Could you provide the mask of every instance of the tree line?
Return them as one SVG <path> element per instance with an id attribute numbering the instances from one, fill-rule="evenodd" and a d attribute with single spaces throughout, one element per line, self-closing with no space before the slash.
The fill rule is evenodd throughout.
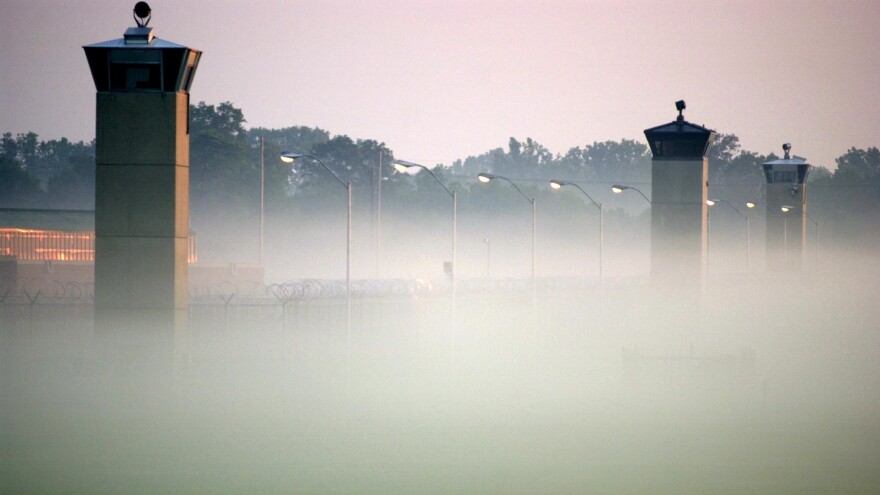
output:
<path id="1" fill-rule="evenodd" d="M 425 171 L 412 175 L 398 172 L 393 169 L 394 153 L 385 143 L 371 139 L 356 139 L 317 128 L 296 126 L 279 129 L 247 128 L 244 113 L 229 102 L 214 105 L 201 102 L 191 107 L 190 152 L 191 213 L 194 224 L 213 225 L 205 219 L 220 218 L 220 223 L 251 219 L 258 214 L 260 197 L 261 155 L 264 159 L 264 202 L 269 215 L 317 214 L 338 201 L 338 183 L 315 161 L 303 158 L 292 166 L 279 160 L 280 153 L 286 150 L 315 155 L 340 177 L 352 179 L 355 209 L 361 212 L 376 208 L 377 191 L 381 186 L 383 206 L 413 209 L 441 215 L 448 211 L 448 197 L 430 188 L 437 187 Z M 574 147 L 562 154 L 554 153 L 532 139 L 509 138 L 508 145 L 446 164 L 425 164 L 477 212 L 505 212 L 522 200 L 498 187 L 483 187 L 474 180 L 478 173 L 486 171 L 513 179 L 531 197 L 554 197 L 554 201 L 542 201 L 565 216 L 570 203 L 584 201 L 574 193 L 550 193 L 549 179 L 576 181 L 600 202 L 611 204 L 610 184 L 623 183 L 650 193 L 650 152 L 645 144 L 635 140 L 605 141 Z M 94 209 L 95 142 L 60 140 L 41 141 L 35 132 L 14 135 L 6 131 L 0 141 L 0 207 Z M 810 213 L 848 234 L 876 234 L 880 222 L 880 149 L 872 147 L 865 149 L 851 148 L 838 158 L 835 171 L 814 165 L 810 177 Z M 709 153 L 710 195 L 738 204 L 762 199 L 764 186 L 761 163 L 778 158 L 774 153 L 764 155 L 743 149 L 736 134 L 720 133 Z M 633 214 L 645 209 L 639 197 L 614 198 L 614 207 Z"/>

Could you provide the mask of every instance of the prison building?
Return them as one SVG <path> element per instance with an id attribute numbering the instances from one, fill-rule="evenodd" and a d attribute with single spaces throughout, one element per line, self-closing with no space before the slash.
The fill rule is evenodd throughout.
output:
<path id="1" fill-rule="evenodd" d="M 91 210 L 10 209 L 0 209 L 0 256 L 10 257 L 22 262 L 94 262 L 95 250 L 95 212 Z M 196 263 L 198 258 L 195 233 L 190 229 L 188 237 L 188 263 Z"/>

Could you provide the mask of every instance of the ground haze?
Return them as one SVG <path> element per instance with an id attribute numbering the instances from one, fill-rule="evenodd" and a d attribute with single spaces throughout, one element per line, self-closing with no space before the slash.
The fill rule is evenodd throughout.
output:
<path id="1" fill-rule="evenodd" d="M 869 288 L 879 273 L 873 256 L 836 259 L 829 255 L 820 266 L 795 274 L 717 274 L 701 294 L 652 286 L 648 278 L 610 278 L 602 285 L 543 280 L 534 305 L 527 289 L 476 289 L 463 281 L 454 317 L 448 294 L 442 291 L 356 298 L 349 332 L 342 300 L 322 299 L 279 307 L 194 304 L 182 339 L 164 330 L 122 329 L 109 335 L 95 331 L 89 306 L 36 305 L 3 305 L 0 478 L 6 491 L 85 493 L 154 492 L 450 493 L 624 492 L 630 493 L 871 493 L 879 481 L 880 432 L 877 428 L 880 312 Z"/>

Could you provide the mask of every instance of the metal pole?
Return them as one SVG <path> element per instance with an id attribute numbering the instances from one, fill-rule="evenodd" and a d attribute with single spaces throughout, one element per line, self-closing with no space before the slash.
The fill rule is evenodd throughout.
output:
<path id="1" fill-rule="evenodd" d="M 599 275 L 600 287 L 603 282 L 603 255 L 604 233 L 604 215 L 602 207 L 600 203 L 599 208 Z"/>
<path id="2" fill-rule="evenodd" d="M 347 208 L 347 233 L 346 256 L 346 287 L 347 309 L 347 337 L 348 351 L 350 354 L 351 344 L 351 317 L 352 313 L 351 308 L 352 302 L 351 279 L 351 255 L 352 233 L 352 181 L 349 179 L 346 186 L 348 195 Z"/>
<path id="3" fill-rule="evenodd" d="M 708 206 L 704 203 L 702 207 L 706 210 L 706 245 L 705 264 L 704 277 L 703 275 L 704 283 L 704 287 L 708 282 L 709 278 L 710 262 L 710 236 L 711 232 L 710 225 L 710 218 L 711 214 Z"/>
<path id="4" fill-rule="evenodd" d="M 450 343 L 452 369 L 454 370 L 455 366 L 455 353 L 457 314 L 457 244 L 457 190 L 452 192 L 453 205 L 452 228 L 452 240 L 451 295 L 451 314 Z"/>
<path id="5" fill-rule="evenodd" d="M 532 293 L 534 299 L 536 295 L 536 198 L 531 198 L 532 206 L 532 242 L 531 265 Z"/>
<path id="6" fill-rule="evenodd" d="M 376 219 L 375 213 L 376 197 L 376 186 L 377 170 L 371 166 L 370 169 L 370 232 L 375 239 Z M 378 255 L 374 245 L 374 270 L 377 271 L 378 261 Z"/>
<path id="7" fill-rule="evenodd" d="M 346 289 L 349 301 L 351 298 L 351 254 L 352 232 L 352 187 L 351 180 L 349 180 L 346 187 L 348 196 L 347 201 L 347 233 L 346 256 Z"/>
<path id="8" fill-rule="evenodd" d="M 261 168 L 260 200 L 260 228 L 259 235 L 260 233 L 259 258 L 260 263 L 262 266 L 264 259 L 264 200 L 265 178 L 264 142 L 264 138 L 260 135 L 260 146 Z"/>
<path id="9" fill-rule="evenodd" d="M 788 270 L 788 260 L 787 237 L 787 216 L 783 212 L 784 224 L 784 250 L 783 248 L 784 254 L 784 261 L 785 269 Z"/>
<path id="10" fill-rule="evenodd" d="M 453 305 L 455 304 L 457 287 L 457 278 L 456 274 L 457 270 L 457 262 L 456 258 L 457 254 L 457 191 L 453 191 L 452 197 L 453 201 L 452 224 L 452 257 L 451 282 Z"/>
<path id="11" fill-rule="evenodd" d="M 747 232 L 747 239 L 746 260 L 746 269 L 747 275 L 750 271 L 750 218 L 747 214 L 746 218 Z"/>
<path id="12" fill-rule="evenodd" d="M 384 152 L 380 150 L 379 154 L 379 158 L 377 194 L 376 217 L 375 258 L 375 278 L 378 279 L 380 274 L 381 232 L 381 208 L 383 168 Z"/>
<path id="13" fill-rule="evenodd" d="M 484 241 L 486 245 L 486 279 L 490 278 L 490 252 L 491 242 L 489 238 L 484 238 Z"/>
<path id="14" fill-rule="evenodd" d="M 602 285 L 603 273 L 603 258 L 604 230 L 604 214 L 602 204 L 597 202 L 580 186 L 574 182 L 552 180 L 551 183 L 551 187 L 555 188 L 559 188 L 566 185 L 572 186 L 578 189 L 583 195 L 587 197 L 591 204 L 597 208 L 599 212 L 599 219 L 598 224 L 599 232 L 598 243 L 599 241 L 598 264 L 598 273 L 600 285 Z"/>

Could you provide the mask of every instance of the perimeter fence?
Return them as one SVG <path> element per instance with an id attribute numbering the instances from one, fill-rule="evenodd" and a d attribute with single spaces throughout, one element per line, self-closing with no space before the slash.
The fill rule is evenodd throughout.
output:
<path id="1" fill-rule="evenodd" d="M 347 311 L 346 281 L 340 280 L 303 279 L 265 285 L 254 282 L 237 282 L 227 281 L 190 288 L 188 312 L 193 319 L 211 321 L 253 321 L 278 319 L 286 322 L 310 318 L 316 315 L 328 315 L 334 319 L 338 312 Z M 94 284 L 58 280 L 47 277 L 0 280 L 0 317 L 18 319 L 23 316 L 52 315 L 62 318 L 66 315 L 87 315 L 93 312 L 94 300 Z M 424 305 L 441 304 L 451 300 L 452 287 L 449 279 L 434 280 L 412 279 L 364 279 L 351 282 L 351 303 L 356 316 L 383 306 L 414 300 Z M 477 301 L 489 299 L 530 297 L 532 287 L 530 279 L 499 279 L 482 278 L 459 280 L 456 289 L 457 299 L 461 301 Z M 583 290 L 598 287 L 598 280 L 581 278 L 545 278 L 536 280 L 536 290 L 540 296 L 574 290 Z"/>

